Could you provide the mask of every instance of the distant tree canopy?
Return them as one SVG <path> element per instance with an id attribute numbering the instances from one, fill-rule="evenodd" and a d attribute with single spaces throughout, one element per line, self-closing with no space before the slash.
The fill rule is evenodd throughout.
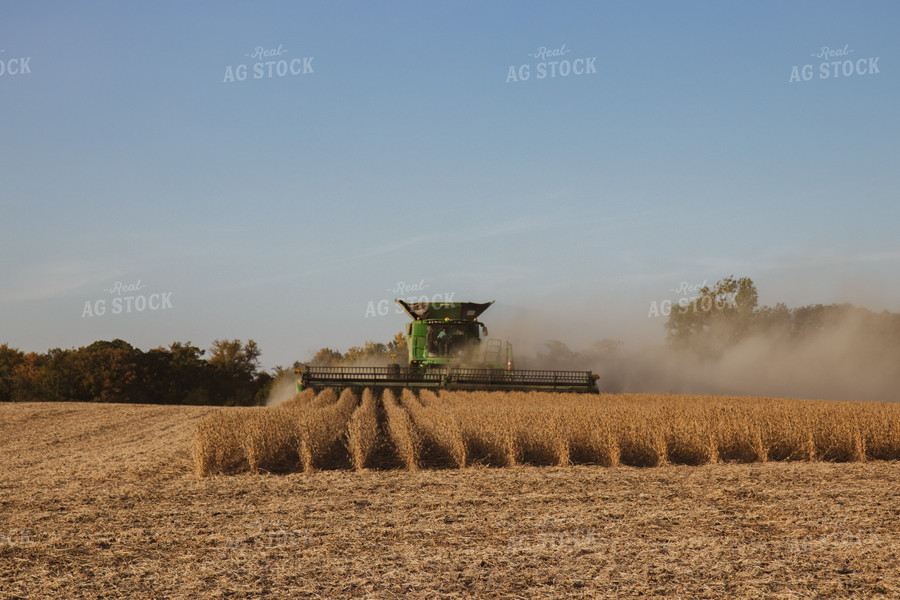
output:
<path id="1" fill-rule="evenodd" d="M 690 344 L 696 347 L 704 346 L 702 350 L 712 352 L 734 343 L 743 337 L 752 329 L 758 296 L 754 283 L 748 278 L 736 279 L 731 276 L 716 283 L 712 288 L 705 286 L 699 291 L 699 296 L 689 301 L 683 302 L 672 308 L 665 326 L 668 342 L 674 345 Z"/>
<path id="2" fill-rule="evenodd" d="M 328 348 L 322 348 L 310 359 L 310 364 L 318 366 L 336 366 L 340 364 L 344 356 L 339 351 Z"/>
<path id="3" fill-rule="evenodd" d="M 231 405 L 262 405 L 276 378 L 292 373 L 278 366 L 272 375 L 260 368 L 261 351 L 255 341 L 215 340 L 208 353 L 191 343 L 174 342 L 167 348 L 160 347 L 144 352 L 121 340 L 101 341 L 75 349 L 53 349 L 43 354 L 25 353 L 6 344 L 0 345 L 0 402 L 53 401 Z M 807 341 L 841 347 L 866 360 L 894 360 L 900 365 L 900 313 L 874 312 L 848 304 L 812 305 L 791 309 L 783 304 L 759 307 L 757 290 L 751 279 L 729 277 L 701 289 L 697 297 L 672 307 L 665 325 L 667 344 L 674 350 L 690 350 L 703 357 L 715 357 L 740 342 L 759 336 L 785 345 Z M 408 359 L 405 335 L 401 331 L 388 343 L 370 341 L 342 352 L 323 347 L 311 357 L 310 364 L 330 366 L 361 364 L 407 363 Z M 622 341 L 605 339 L 595 343 L 593 348 L 577 354 L 561 341 L 547 342 L 547 352 L 536 357 L 539 368 L 590 368 L 598 362 L 615 358 L 622 350 Z"/>
<path id="4" fill-rule="evenodd" d="M 408 361 L 408 354 L 405 335 L 399 331 L 388 344 L 371 341 L 365 342 L 363 346 L 354 346 L 342 355 L 339 351 L 328 348 L 322 348 L 317 351 L 310 360 L 310 364 L 320 366 L 336 366 L 366 363 L 384 363 L 395 362 L 405 365 Z"/>
<path id="5" fill-rule="evenodd" d="M 756 287 L 750 278 L 736 279 L 732 276 L 719 281 L 711 288 L 706 286 L 701 289 L 698 296 L 690 301 L 672 307 L 665 326 L 668 344 L 678 349 L 690 349 L 703 356 L 716 356 L 729 347 L 755 336 L 764 336 L 770 340 L 787 344 L 811 339 L 813 335 L 837 331 L 842 327 L 852 326 L 855 340 L 864 340 L 869 348 L 889 348 L 900 353 L 900 314 L 887 312 L 877 313 L 849 304 L 811 305 L 790 309 L 783 303 L 778 303 L 773 307 L 759 307 Z"/>
<path id="6" fill-rule="evenodd" d="M 53 349 L 44 354 L 24 353 L 5 344 L 0 347 L 0 401 L 61 401 L 184 404 L 248 405 L 263 403 L 274 377 L 259 368 L 259 347 L 251 340 L 244 344 L 237 340 L 215 340 L 208 360 L 203 358 L 205 351 L 189 343 L 174 342 L 167 348 L 160 347 L 144 352 L 120 339 L 111 341 L 99 341 L 87 346 L 69 350 Z"/>
<path id="7" fill-rule="evenodd" d="M 255 341 L 215 340 L 208 351 L 188 343 L 174 342 L 167 348 L 160 347 L 144 352 L 119 339 L 111 341 L 98 341 L 84 347 L 69 349 L 52 349 L 45 353 L 25 353 L 6 344 L 0 345 L 0 402 L 57 401 L 251 406 L 264 404 L 270 389 L 278 377 L 292 375 L 291 371 L 277 366 L 271 374 L 260 368 L 261 350 Z M 320 349 L 309 362 L 318 365 L 346 365 L 364 362 L 390 362 L 392 354 L 401 365 L 408 359 L 404 334 L 398 333 L 388 344 L 370 341 L 360 347 L 356 346 L 343 353 L 327 348 Z"/>

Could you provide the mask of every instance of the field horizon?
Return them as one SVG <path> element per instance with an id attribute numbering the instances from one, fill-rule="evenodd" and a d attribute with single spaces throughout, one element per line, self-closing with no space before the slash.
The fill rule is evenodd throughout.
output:
<path id="1" fill-rule="evenodd" d="M 716 462 L 697 465 L 667 464 L 656 467 L 517 464 L 500 468 L 477 463 L 461 468 L 319 469 L 306 473 L 197 476 L 192 447 L 198 424 L 220 407 L 38 403 L 0 405 L 0 504 L 0 599 L 59 597 L 86 598 L 254 598 L 262 596 L 309 598 L 613 598 L 621 596 L 735 598 L 892 598 L 900 594 L 900 476 L 897 460 L 854 462 Z"/>

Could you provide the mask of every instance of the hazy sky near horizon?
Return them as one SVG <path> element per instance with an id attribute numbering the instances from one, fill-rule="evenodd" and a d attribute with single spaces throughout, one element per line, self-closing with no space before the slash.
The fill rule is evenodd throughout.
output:
<path id="1" fill-rule="evenodd" d="M 214 338 L 255 339 L 267 367 L 305 359 L 323 345 L 341 350 L 369 339 L 388 341 L 406 322 L 392 307 L 397 296 L 497 302 L 482 318 L 500 338 L 553 337 L 576 347 L 615 337 L 631 345 L 661 342 L 665 317 L 650 315 L 653 303 L 676 302 L 692 286 L 733 275 L 753 278 L 763 304 L 849 303 L 900 312 L 900 154 L 899 5 L 895 2 L 429 2 L 313 2 L 85 3 L 12 1 L 0 5 L 0 108 L 4 117 L 0 149 L 0 341 L 30 352 L 120 338 L 145 349 L 183 340 L 208 348 Z"/>

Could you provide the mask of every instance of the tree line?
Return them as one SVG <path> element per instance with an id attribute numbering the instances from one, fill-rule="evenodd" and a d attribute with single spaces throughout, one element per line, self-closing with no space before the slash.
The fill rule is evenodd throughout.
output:
<path id="1" fill-rule="evenodd" d="M 667 345 L 674 349 L 691 351 L 702 357 L 716 358 L 731 347 L 753 338 L 761 338 L 783 346 L 816 340 L 828 340 L 849 350 L 865 353 L 889 353 L 900 357 L 900 314 L 884 311 L 878 313 L 847 303 L 825 305 L 817 304 L 791 308 L 780 302 L 773 307 L 758 305 L 758 294 L 754 283 L 749 277 L 737 278 L 731 276 L 701 289 L 698 296 L 673 307 L 665 324 Z"/>
<path id="2" fill-rule="evenodd" d="M 52 349 L 45 353 L 23 352 L 6 344 L 0 345 L 0 402 L 34 402 L 38 401 L 136 403 L 239 406 L 264 405 L 275 380 L 291 376 L 300 363 L 296 361 L 290 370 L 277 366 L 269 373 L 260 367 L 260 349 L 254 340 L 243 343 L 239 340 L 215 340 L 208 352 L 190 343 L 174 342 L 166 348 L 158 347 L 145 352 L 120 339 L 110 341 L 97 341 L 87 346 L 70 349 Z M 313 355 L 309 364 L 336 366 L 395 360 L 403 365 L 407 360 L 406 342 L 402 333 L 398 333 L 389 343 L 369 341 L 343 353 L 324 347 Z"/>
<path id="3" fill-rule="evenodd" d="M 6 344 L 0 345 L 0 402 L 59 401 L 250 406 L 264 404 L 272 385 L 279 377 L 292 377 L 300 362 L 295 362 L 291 371 L 278 366 L 270 373 L 260 368 L 260 349 L 254 341 L 216 340 L 208 352 L 188 342 L 143 351 L 118 338 L 75 349 L 52 349 L 45 353 L 25 353 Z M 854 360 L 881 360 L 895 356 L 900 365 L 900 314 L 885 311 L 878 313 L 848 304 L 810 305 L 791 309 L 781 302 L 772 307 L 758 305 L 758 294 L 752 279 L 731 277 L 701 289 L 696 297 L 673 306 L 665 324 L 667 347 L 678 352 L 691 352 L 700 357 L 715 359 L 742 342 L 758 336 L 785 348 L 811 340 L 833 345 Z M 405 365 L 408 359 L 405 337 L 401 331 L 388 344 L 370 341 L 343 352 L 323 347 L 310 358 L 309 364 L 330 366 L 397 363 Z M 548 341 L 548 355 L 537 354 L 539 368 L 570 368 L 584 362 L 609 362 L 623 350 L 620 341 L 603 340 L 587 353 L 572 352 L 563 342 Z M 900 366 L 896 374 L 900 381 Z"/>
<path id="4" fill-rule="evenodd" d="M 387 364 L 392 361 L 402 365 L 408 364 L 408 351 L 404 332 L 398 332 L 388 344 L 372 341 L 366 341 L 363 346 L 352 346 L 345 353 L 326 347 L 319 349 L 310 360 L 309 364 L 319 366 L 342 366 L 372 363 L 373 364 Z"/>
<path id="5" fill-rule="evenodd" d="M 253 340 L 243 343 L 239 340 L 216 340 L 208 352 L 190 343 L 173 342 L 168 348 L 159 347 L 145 352 L 120 339 L 99 342 L 75 349 L 53 349 L 45 353 L 25 353 L 6 344 L 0 345 L 0 401 L 59 401 L 215 405 L 262 405 L 273 382 L 284 371 L 279 366 L 273 375 L 261 369 L 259 363 L 260 349 Z"/>

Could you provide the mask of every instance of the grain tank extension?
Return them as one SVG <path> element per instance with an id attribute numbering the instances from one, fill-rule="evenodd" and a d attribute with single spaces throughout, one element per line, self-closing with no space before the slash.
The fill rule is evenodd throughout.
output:
<path id="1" fill-rule="evenodd" d="M 430 302 L 408 303 L 402 300 L 394 300 L 413 319 L 406 326 L 405 335 L 409 359 L 408 366 L 395 363 L 379 367 L 348 366 L 336 367 L 305 365 L 298 369 L 297 390 L 352 387 L 365 388 L 420 388 L 457 390 L 542 391 L 598 393 L 597 376 L 589 371 L 527 370 L 515 369 L 511 343 L 497 339 L 487 339 L 487 327 L 477 318 L 494 303 L 454 302 Z"/>

